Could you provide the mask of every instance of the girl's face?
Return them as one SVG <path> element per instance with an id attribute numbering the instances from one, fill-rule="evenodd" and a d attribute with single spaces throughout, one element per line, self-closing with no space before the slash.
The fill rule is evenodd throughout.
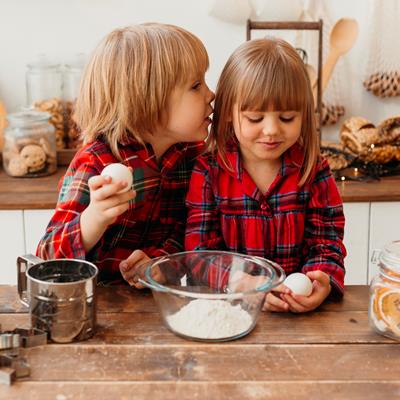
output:
<path id="1" fill-rule="evenodd" d="M 163 131 L 163 135 L 165 135 L 170 139 L 171 143 L 200 141 L 204 140 L 208 134 L 208 128 L 211 122 L 210 116 L 214 110 L 210 104 L 214 99 L 214 93 L 210 90 L 205 82 L 204 74 L 191 80 L 185 84 L 174 89 L 170 97 L 167 113 L 168 117 L 165 129 Z"/>
<path id="2" fill-rule="evenodd" d="M 300 136 L 302 123 L 302 113 L 298 111 L 272 111 L 271 106 L 265 111 L 239 111 L 236 104 L 233 111 L 233 117 L 232 121 L 235 134 L 240 146 L 241 153 L 245 162 L 266 162 L 273 165 L 280 161 L 282 154 L 294 144 L 296 143 Z"/>

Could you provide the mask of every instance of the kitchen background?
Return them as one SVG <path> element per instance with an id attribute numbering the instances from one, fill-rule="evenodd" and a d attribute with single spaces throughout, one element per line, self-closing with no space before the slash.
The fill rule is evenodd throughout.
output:
<path id="1" fill-rule="evenodd" d="M 362 116 L 376 125 L 387 118 L 399 115 L 400 97 L 376 97 L 363 87 L 371 54 L 373 59 L 387 61 L 390 57 L 399 71 L 400 57 L 396 41 L 400 35 L 400 0 L 197 0 L 35 0 L 2 0 L 0 15 L 0 107 L 2 101 L 8 112 L 15 112 L 27 103 L 25 80 L 26 65 L 36 59 L 39 54 L 45 54 L 49 60 L 64 64 L 72 63 L 79 53 L 89 54 L 103 36 L 115 28 L 141 22 L 154 21 L 176 24 L 190 30 L 202 40 L 209 52 L 210 66 L 207 76 L 208 85 L 214 90 L 221 70 L 228 57 L 235 48 L 246 40 L 246 18 L 251 5 L 254 10 L 250 18 L 256 20 L 295 20 L 300 17 L 304 5 L 323 11 L 325 24 L 325 58 L 328 48 L 328 36 L 334 23 L 344 17 L 355 20 L 358 25 L 358 35 L 353 46 L 338 62 L 328 86 L 325 100 L 332 99 L 345 108 L 345 113 L 336 124 L 323 127 L 323 139 L 339 141 L 339 132 L 345 119 L 354 116 Z M 386 243 L 399 238 L 400 215 L 398 198 L 390 198 L 391 189 L 378 201 L 371 199 L 368 186 L 358 186 L 365 194 L 363 199 L 343 203 L 346 219 L 345 244 L 349 252 L 346 261 L 346 284 L 367 284 L 377 271 L 377 264 L 371 259 L 375 249 L 381 249 Z M 50 208 L 32 206 L 24 209 L 8 208 L 0 205 L 0 251 L 4 268 L 0 268 L 0 283 L 16 283 L 15 260 L 18 255 L 34 252 L 38 243 L 53 212 Z M 362 141 L 362 149 L 376 146 L 364 140 L 370 129 L 360 130 L 348 134 Z M 3 196 L 13 196 L 12 188 L 1 171 L 3 179 Z M 297 32 L 285 32 L 284 37 L 290 40 L 298 40 Z M 397 118 L 393 131 L 388 131 L 389 136 L 395 132 L 398 140 L 399 122 Z M 253 37 L 264 35 L 284 32 L 256 32 Z M 16 184 L 27 181 L 9 177 L 14 180 Z M 395 148 L 398 156 L 399 146 L 397 142 Z M 315 54 L 309 54 L 311 62 Z M 38 200 L 32 196 L 32 203 Z M 352 125 L 357 127 L 357 120 Z"/>
<path id="2" fill-rule="evenodd" d="M 209 13 L 219 2 L 214 0 L 112 0 L 2 0 L 0 16 L 0 47 L 2 60 L 0 70 L 0 97 L 8 112 L 13 112 L 26 103 L 25 74 L 27 64 L 40 54 L 46 54 L 49 59 L 62 63 L 68 63 L 79 53 L 89 53 L 104 35 L 116 27 L 148 21 L 156 21 L 176 24 L 188 29 L 201 38 L 208 50 L 211 62 L 207 77 L 209 86 L 214 89 L 220 72 L 230 53 L 245 40 L 246 29 L 242 10 L 240 22 L 229 22 L 215 16 L 219 12 L 214 8 L 214 16 Z M 338 63 L 334 72 L 334 76 L 340 87 L 339 100 L 345 107 L 345 114 L 336 125 L 324 127 L 324 139 L 337 140 L 341 122 L 348 116 L 362 116 L 377 124 L 384 119 L 398 114 L 400 98 L 396 97 L 383 99 L 375 96 L 365 90 L 362 83 L 365 77 L 369 51 L 372 45 L 371 34 L 371 12 L 372 0 L 316 0 L 323 3 L 326 14 L 332 23 L 343 17 L 355 18 L 359 26 L 359 34 L 354 46 Z M 295 16 L 299 17 L 303 6 L 310 2 L 298 0 L 219 0 L 220 5 L 229 5 L 224 11 L 224 17 L 233 21 L 236 9 L 243 10 L 244 4 L 250 3 L 253 7 L 252 19 L 284 20 L 288 17 Z M 395 52 L 396 33 L 393 32 L 392 43 Z M 381 9 L 389 2 L 381 0 Z M 388 35 L 384 34 L 381 39 L 387 39 Z M 257 16 L 257 11 L 262 15 Z"/>

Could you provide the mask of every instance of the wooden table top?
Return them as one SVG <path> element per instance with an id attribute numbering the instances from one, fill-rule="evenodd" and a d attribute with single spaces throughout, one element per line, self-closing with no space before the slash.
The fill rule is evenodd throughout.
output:
<path id="1" fill-rule="evenodd" d="M 31 366 L 31 377 L 15 382 L 12 386 L 0 385 L 0 399 L 74 399 L 78 398 L 101 399 L 143 398 L 148 400 L 197 399 L 327 399 L 393 399 L 400 397 L 400 343 L 376 334 L 368 325 L 368 286 L 348 286 L 343 302 L 323 304 L 318 311 L 306 314 L 290 314 L 262 313 L 255 329 L 247 336 L 236 341 L 212 344 L 184 340 L 169 332 L 163 325 L 150 292 L 119 286 L 98 289 L 98 331 L 94 337 L 84 342 L 69 344 L 51 344 L 22 350 Z M 2 285 L 0 289 L 0 319 L 3 329 L 29 326 L 28 314 L 18 300 L 15 286 Z"/>
<path id="2" fill-rule="evenodd" d="M 35 178 L 14 178 L 10 177 L 0 168 L 0 210 L 33 209 L 53 209 L 56 204 L 58 196 L 57 188 L 60 179 L 65 172 L 65 166 L 59 166 L 57 172 L 53 175 L 45 177 Z M 400 176 L 395 177 L 387 177 L 379 181 L 367 182 L 353 182 L 349 181 L 341 182 L 337 182 L 338 187 L 344 202 L 396 201 L 400 201 Z"/>

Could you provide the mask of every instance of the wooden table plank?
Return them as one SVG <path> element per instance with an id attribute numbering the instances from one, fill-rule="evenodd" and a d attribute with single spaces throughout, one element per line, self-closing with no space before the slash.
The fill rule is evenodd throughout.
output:
<path id="1" fill-rule="evenodd" d="M 101 287 L 97 288 L 98 296 L 98 300 L 97 309 L 99 313 L 104 312 L 156 312 L 157 310 L 150 291 L 146 290 L 137 290 L 128 286 L 120 285 L 110 289 Z M 366 311 L 368 308 L 368 286 L 346 286 L 344 300 L 337 302 L 325 302 L 318 310 L 331 311 Z M 12 285 L 0 285 L 0 313 L 27 312 L 27 309 L 20 303 L 16 287 Z"/>
<path id="2" fill-rule="evenodd" d="M 260 317 L 256 327 L 249 335 L 237 341 L 228 342 L 232 344 L 243 343 L 251 344 L 312 343 L 394 343 L 393 340 L 377 334 L 368 326 L 368 317 L 365 312 L 353 311 L 345 311 L 340 313 L 320 311 L 308 314 L 277 314 L 263 313 Z M 136 313 L 119 314 L 115 313 L 99 314 L 97 331 L 95 336 L 85 343 L 94 344 L 140 344 L 149 345 L 198 343 L 200 347 L 204 342 L 189 341 L 173 334 L 164 326 L 158 313 Z M 29 318 L 27 314 L 2 314 L 0 318 L 0 323 L 5 330 L 11 330 L 17 327 L 29 327 Z"/>
<path id="3" fill-rule="evenodd" d="M 400 380 L 396 381 L 312 381 L 308 380 L 301 383 L 286 380 L 282 381 L 236 382 L 215 383 L 211 382 L 70 382 L 30 382 L 16 383 L 10 388 L 0 384 L 0 398 L 10 400 L 27 399 L 31 400 L 92 399 L 100 400 L 121 399 L 141 399 L 152 400 L 156 399 L 171 400 L 193 400 L 216 399 L 245 400 L 290 399 L 303 400 L 319 400 L 323 399 L 346 400 L 362 400 L 395 399 L 400 397 Z"/>
<path id="4" fill-rule="evenodd" d="M 400 346 L 396 344 L 382 344 L 373 346 L 361 344 L 349 345 L 263 345 L 252 345 L 239 343 L 235 345 L 216 344 L 201 346 L 195 344 L 159 345 L 145 346 L 137 345 L 51 345 L 26 349 L 24 353 L 32 366 L 30 381 L 205 381 L 209 382 L 232 381 L 262 381 L 287 380 L 296 381 L 343 380 L 373 380 L 400 381 Z"/>

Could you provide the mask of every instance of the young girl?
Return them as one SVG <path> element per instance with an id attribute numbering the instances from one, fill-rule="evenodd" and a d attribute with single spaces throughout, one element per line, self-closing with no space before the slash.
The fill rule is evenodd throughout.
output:
<path id="1" fill-rule="evenodd" d="M 208 67 L 207 52 L 199 39 L 184 29 L 170 25 L 151 23 L 114 30 L 99 44 L 85 70 L 76 107 L 75 119 L 83 134 L 85 145 L 77 153 L 63 178 L 56 210 L 37 249 L 37 254 L 43 258 L 79 258 L 92 261 L 99 267 L 101 280 L 111 280 L 123 276 L 130 284 L 134 284 L 135 269 L 150 258 L 182 250 L 186 217 L 185 198 L 194 161 L 203 149 L 204 140 L 207 136 L 214 95 L 205 84 L 205 73 Z M 107 164 L 121 162 L 131 168 L 134 180 L 133 189 L 123 192 L 128 182 L 112 181 L 110 177 L 99 175 Z"/>
<path id="2" fill-rule="evenodd" d="M 346 253 L 343 243 L 344 218 L 341 199 L 327 163 L 320 156 L 315 120 L 313 99 L 307 72 L 295 49 L 283 40 L 266 38 L 246 42 L 233 53 L 224 68 L 217 87 L 212 131 L 211 152 L 199 158 L 192 175 L 187 201 L 189 211 L 185 241 L 186 250 L 221 249 L 268 258 L 280 264 L 287 274 L 298 271 L 306 273 L 313 282 L 313 293 L 308 297 L 294 295 L 289 289 L 282 285 L 267 295 L 264 310 L 305 312 L 318 307 L 330 293 L 339 297 L 343 295 L 344 273 L 343 259 Z"/>

